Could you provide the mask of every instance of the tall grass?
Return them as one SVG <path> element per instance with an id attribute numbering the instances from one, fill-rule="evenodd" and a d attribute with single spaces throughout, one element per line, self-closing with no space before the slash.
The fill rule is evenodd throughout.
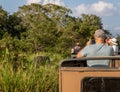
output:
<path id="1" fill-rule="evenodd" d="M 51 61 L 53 63 L 44 65 L 39 65 L 39 67 L 36 67 L 36 65 L 32 63 L 29 62 L 25 68 L 17 67 L 17 70 L 14 70 L 13 65 L 11 63 L 7 62 L 2 63 L 1 61 L 0 68 L 0 92 L 58 92 L 58 68 L 59 62 L 61 58 L 61 57 L 58 56 L 60 55 L 54 55 L 56 56 L 52 56 Z"/>

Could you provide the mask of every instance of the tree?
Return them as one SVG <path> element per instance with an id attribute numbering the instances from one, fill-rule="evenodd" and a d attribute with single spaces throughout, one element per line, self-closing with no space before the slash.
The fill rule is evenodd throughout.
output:
<path id="1" fill-rule="evenodd" d="M 68 15 L 73 12 L 71 10 L 64 7 L 52 4 L 47 4 L 43 6 L 46 10 L 47 10 L 45 14 L 51 19 L 58 25 L 63 26 L 65 26 L 67 23 L 68 22 L 66 18 L 69 17 Z"/>
<path id="2" fill-rule="evenodd" d="M 103 25 L 101 21 L 101 18 L 97 16 L 92 14 L 90 15 L 82 14 L 82 21 L 81 26 L 79 32 L 83 34 L 84 34 L 84 35 L 87 39 L 92 38 L 94 33 L 96 29 L 102 29 L 103 28 L 102 25 Z"/>
<path id="3" fill-rule="evenodd" d="M 22 22 L 21 18 L 20 18 L 13 14 L 14 15 L 9 15 L 7 24 L 8 24 L 7 28 L 9 29 L 7 30 L 9 34 L 13 37 L 16 37 L 20 39 L 21 38 L 21 34 L 24 32 L 26 32 L 26 27 L 24 27 L 24 25 L 20 22 Z"/>
<path id="4" fill-rule="evenodd" d="M 120 48 L 120 33 L 119 35 L 118 33 L 116 38 L 118 42 L 119 50 Z"/>
<path id="5" fill-rule="evenodd" d="M 15 15 L 22 20 L 20 24 L 23 24 L 24 26 L 27 30 L 28 31 L 24 33 L 26 34 L 23 34 L 24 37 L 21 38 L 24 38 L 25 36 L 26 41 L 27 40 L 31 43 L 32 43 L 36 52 L 36 50 L 40 51 L 37 49 L 42 48 L 54 47 L 57 40 L 57 39 L 61 33 L 59 29 L 58 31 L 56 24 L 53 20 L 53 18 L 50 18 L 48 14 L 49 10 L 48 12 L 47 8 L 41 5 L 37 4 L 30 4 L 32 5 L 27 5 L 26 7 L 26 5 L 19 8 L 18 12 L 15 13 L 14 15 Z"/>
<path id="6" fill-rule="evenodd" d="M 84 14 L 83 13 L 82 18 L 77 18 L 69 15 L 71 12 L 71 10 L 61 6 L 59 6 L 52 4 L 41 5 L 39 4 L 33 4 L 29 5 L 26 5 L 19 7 L 19 10 L 11 16 L 8 19 L 13 21 L 13 24 L 14 25 L 12 28 L 12 23 L 10 26 L 12 30 L 9 31 L 14 35 L 20 36 L 20 40 L 22 40 L 29 44 L 35 53 L 36 52 L 41 51 L 41 49 L 44 51 L 50 51 L 48 50 L 57 51 L 63 53 L 69 53 L 71 46 L 77 42 L 80 42 L 82 46 L 83 47 L 88 39 L 93 37 L 93 33 L 94 33 L 96 29 L 100 29 L 104 28 L 102 26 L 101 18 L 95 15 L 86 15 Z M 13 20 L 16 19 L 14 22 Z M 63 51 L 68 50 L 65 52 Z M 55 49 L 57 50 L 54 50 Z"/>
<path id="7" fill-rule="evenodd" d="M 3 11 L 2 7 L 0 7 L 0 40 L 6 31 L 7 29 L 7 20 L 8 14 L 4 9 Z"/>

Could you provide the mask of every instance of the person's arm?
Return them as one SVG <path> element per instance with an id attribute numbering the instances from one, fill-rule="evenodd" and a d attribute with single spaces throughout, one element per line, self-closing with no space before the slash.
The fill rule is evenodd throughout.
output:
<path id="1" fill-rule="evenodd" d="M 74 52 L 74 48 L 71 49 L 71 54 L 75 53 Z"/>
<path id="2" fill-rule="evenodd" d="M 82 58 L 83 57 L 81 53 L 79 51 L 76 57 L 78 58 Z"/>
<path id="3" fill-rule="evenodd" d="M 81 50 L 79 51 L 76 57 L 79 58 L 85 57 L 87 54 L 87 50 L 88 52 L 87 47 L 88 46 L 85 47 Z"/>

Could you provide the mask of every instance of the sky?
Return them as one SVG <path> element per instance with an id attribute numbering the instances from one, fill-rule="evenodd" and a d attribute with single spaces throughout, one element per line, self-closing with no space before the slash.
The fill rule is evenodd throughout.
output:
<path id="1" fill-rule="evenodd" d="M 73 16 L 77 17 L 81 17 L 81 14 L 94 14 L 100 17 L 103 24 L 103 28 L 108 30 L 114 35 L 112 36 L 117 36 L 115 35 L 120 34 L 120 0 L 0 0 L 0 6 L 9 13 L 11 14 L 17 11 L 19 9 L 17 8 L 24 5 L 28 5 L 32 3 L 37 3 L 45 5 L 46 4 L 50 3 L 58 5 L 63 6 L 72 10 L 72 12 Z"/>

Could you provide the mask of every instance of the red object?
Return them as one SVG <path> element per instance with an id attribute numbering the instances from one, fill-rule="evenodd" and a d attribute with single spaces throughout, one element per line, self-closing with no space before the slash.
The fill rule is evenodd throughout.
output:
<path id="1" fill-rule="evenodd" d="M 109 43 L 110 38 L 106 38 L 105 42 L 106 40 L 106 43 Z"/>

